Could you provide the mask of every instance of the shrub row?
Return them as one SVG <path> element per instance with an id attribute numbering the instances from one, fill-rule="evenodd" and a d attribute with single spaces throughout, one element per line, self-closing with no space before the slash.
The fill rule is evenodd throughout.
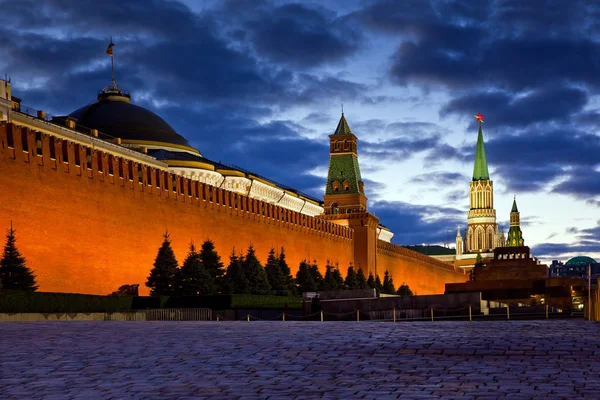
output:
<path id="1" fill-rule="evenodd" d="M 0 312 L 5 313 L 80 313 L 103 312 L 114 312 L 131 310 L 132 302 L 132 297 L 101 296 L 80 294 L 60 293 L 48 293 L 36 292 L 14 291 L 4 290 L 0 292 Z"/>
<path id="2" fill-rule="evenodd" d="M 158 297 L 142 296 L 135 297 L 129 296 L 108 296 L 61 293 L 12 291 L 8 290 L 0 290 L 0 313 L 80 313 L 103 312 L 114 312 L 147 309 L 172 308 L 209 308 L 215 310 L 220 310 L 238 308 L 282 308 L 296 309 L 301 307 L 301 297 L 287 296 L 255 295 L 228 295 L 194 296 L 173 297 L 163 296 Z"/>

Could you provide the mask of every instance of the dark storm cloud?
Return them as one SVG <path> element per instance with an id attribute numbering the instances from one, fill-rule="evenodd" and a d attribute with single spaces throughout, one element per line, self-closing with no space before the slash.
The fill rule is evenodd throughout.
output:
<path id="1" fill-rule="evenodd" d="M 453 231 L 450 234 L 450 240 L 454 239 L 456 226 L 460 224 L 464 224 L 464 210 L 447 207 L 421 206 L 403 202 L 395 202 L 377 201 L 370 204 L 369 210 L 379 218 L 381 223 L 388 227 L 395 234 L 391 242 L 401 245 L 430 244 L 446 242 L 449 234 L 448 232 L 452 227 Z"/>
<path id="2" fill-rule="evenodd" d="M 452 114 L 462 116 L 472 122 L 471 128 L 476 126 L 473 117 L 474 110 L 480 111 L 487 116 L 486 120 L 493 125 L 494 129 L 506 126 L 521 127 L 536 123 L 552 121 L 566 121 L 586 105 L 588 98 L 586 91 L 576 88 L 560 86 L 546 86 L 532 91 L 520 97 L 515 97 L 513 93 L 501 91 L 491 92 L 474 92 L 453 99 L 440 109 L 440 115 L 445 116 Z"/>
<path id="3" fill-rule="evenodd" d="M 573 256 L 578 255 L 585 255 L 591 253 L 596 253 L 600 252 L 600 243 L 592 244 L 585 244 L 553 243 L 537 244 L 531 249 L 536 258 L 552 258 L 550 257 L 562 258 L 569 254 Z"/>
<path id="4" fill-rule="evenodd" d="M 362 142 L 360 150 L 362 156 L 375 158 L 379 160 L 394 161 L 401 161 L 412 157 L 419 153 L 421 153 L 432 149 L 439 144 L 439 139 L 434 137 L 429 138 L 418 139 L 404 138 L 400 138 L 383 141 L 378 143 Z"/>
<path id="5" fill-rule="evenodd" d="M 242 24 L 248 33 L 249 38 L 257 52 L 263 56 L 279 63 L 303 67 L 310 67 L 342 60 L 356 51 L 361 38 L 359 30 L 345 19 L 335 18 L 336 12 L 323 8 L 309 8 L 301 4 L 288 4 L 277 7 L 272 7 L 263 3 L 263 7 L 250 7 L 247 13 L 237 13 L 237 17 L 243 20 Z"/>
<path id="6" fill-rule="evenodd" d="M 553 190 L 554 193 L 569 194 L 574 195 L 580 198 L 593 201 L 593 198 L 600 196 L 600 172 L 582 167 L 570 172 L 566 180 L 557 185 Z"/>
<path id="7" fill-rule="evenodd" d="M 411 180 L 412 183 L 431 183 L 437 186 L 451 187 L 459 183 L 469 182 L 469 177 L 459 173 L 449 172 L 433 172 L 431 173 L 422 174 L 414 176 Z"/>
<path id="8" fill-rule="evenodd" d="M 226 27 L 231 28 L 232 17 L 222 10 L 223 3 L 216 3 L 216 9 L 206 9 L 197 15 L 179 2 L 84 1 L 69 2 L 55 0 L 42 3 L 24 0 L 19 6 L 13 5 L 6 10 L 10 23 L 1 34 L 13 40 L 0 42 L 0 48 L 5 54 L 0 66 L 12 73 L 15 90 L 23 90 L 22 96 L 34 102 L 42 90 L 31 89 L 29 83 L 39 76 L 47 78 L 51 84 L 41 85 L 40 89 L 51 89 L 55 98 L 70 98 L 75 87 L 78 93 L 89 93 L 84 104 L 90 103 L 95 93 L 110 81 L 110 63 L 105 51 L 108 41 L 107 32 L 114 34 L 117 81 L 121 87 L 131 90 L 134 96 L 141 91 L 157 100 L 166 101 L 185 107 L 200 104 L 226 104 L 233 107 L 249 104 L 265 104 L 272 108 L 284 108 L 299 104 L 307 104 L 324 99 L 355 99 L 361 96 L 366 86 L 324 74 L 314 75 L 301 69 L 289 70 L 284 64 L 266 63 L 263 59 L 268 56 L 231 42 L 223 36 Z M 279 7 L 267 6 L 267 11 L 292 16 L 296 13 L 307 17 L 326 14 L 325 9 L 316 11 L 299 6 Z M 37 10 L 40 17 L 28 20 L 22 14 L 25 7 Z M 286 41 L 285 32 L 280 32 L 278 39 Z M 324 34 L 330 25 L 326 24 L 319 33 Z M 342 30 L 345 25 L 333 24 Z"/>

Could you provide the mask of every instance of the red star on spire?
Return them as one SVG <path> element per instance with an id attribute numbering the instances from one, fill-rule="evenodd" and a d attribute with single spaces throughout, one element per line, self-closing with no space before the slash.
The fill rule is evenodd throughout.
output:
<path id="1" fill-rule="evenodd" d="M 479 114 L 475 115 L 476 120 L 481 124 L 484 122 L 484 115 L 481 114 L 481 113 L 477 113 Z"/>

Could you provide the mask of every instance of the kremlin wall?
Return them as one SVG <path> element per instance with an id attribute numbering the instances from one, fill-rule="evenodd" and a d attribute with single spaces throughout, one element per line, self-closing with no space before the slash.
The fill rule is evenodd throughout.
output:
<path id="1" fill-rule="evenodd" d="M 351 133 L 343 115 L 335 135 L 331 135 L 332 151 L 325 201 L 317 200 L 245 171 L 210 161 L 193 148 L 157 115 L 129 103 L 129 96 L 114 85 L 103 90 L 91 106 L 114 107 L 103 115 L 104 132 L 90 126 L 93 119 L 87 115 L 87 127 L 79 124 L 91 110 L 82 108 L 69 116 L 52 118 L 43 112 L 26 108 L 10 92 L 10 83 L 2 81 L 0 92 L 0 228 L 8 228 L 11 220 L 17 231 L 17 246 L 36 275 L 40 291 L 97 294 L 109 294 L 124 284 L 140 284 L 140 295 L 149 294 L 145 283 L 165 231 L 169 231 L 176 256 L 182 262 L 191 239 L 199 243 L 210 237 L 225 264 L 232 248 L 243 252 L 251 242 L 263 264 L 270 248 L 284 247 L 293 275 L 302 259 L 315 260 L 323 271 L 328 260 L 338 264 L 343 274 L 351 263 L 382 277 L 387 269 L 397 285 L 405 282 L 417 294 L 443 293 L 446 283 L 467 281 L 467 274 L 453 266 L 388 242 L 393 235 L 367 210 L 357 158 L 356 137 Z M 154 126 L 135 121 L 141 129 L 132 129 L 136 136 L 127 138 L 127 131 L 115 137 L 115 128 L 124 125 L 119 119 L 137 112 L 136 107 L 157 121 Z M 351 165 L 354 172 L 339 182 L 332 175 Z M 165 139 L 151 128 L 164 123 Z M 341 160 L 353 156 L 350 165 Z M 113 115 L 116 123 L 106 125 Z M 345 139 L 341 147 L 335 141 Z"/>

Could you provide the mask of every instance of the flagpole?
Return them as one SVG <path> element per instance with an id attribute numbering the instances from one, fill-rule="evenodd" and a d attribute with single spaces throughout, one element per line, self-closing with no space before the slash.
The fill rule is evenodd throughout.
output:
<path id="1" fill-rule="evenodd" d="M 114 53 L 111 47 L 111 64 L 112 78 L 112 82 L 113 88 L 116 88 L 116 86 L 114 74 Z M 113 44 L 112 39 L 112 35 L 110 38 L 110 45 L 112 45 Z"/>

